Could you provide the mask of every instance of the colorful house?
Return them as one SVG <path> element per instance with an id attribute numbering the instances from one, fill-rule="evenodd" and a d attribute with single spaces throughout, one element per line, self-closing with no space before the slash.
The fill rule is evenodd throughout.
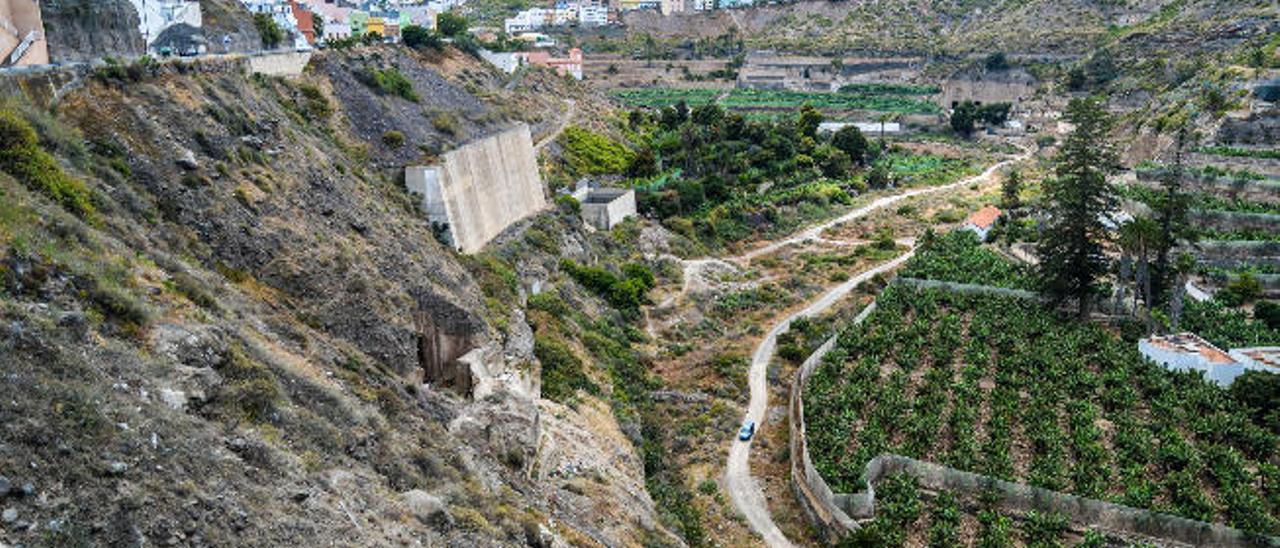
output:
<path id="1" fill-rule="evenodd" d="M 988 236 L 990 231 L 994 226 L 997 220 L 1001 215 L 1001 211 L 993 206 L 988 205 L 976 212 L 968 218 L 962 226 L 962 229 L 970 230 L 976 234 L 979 240 L 985 242 Z"/>

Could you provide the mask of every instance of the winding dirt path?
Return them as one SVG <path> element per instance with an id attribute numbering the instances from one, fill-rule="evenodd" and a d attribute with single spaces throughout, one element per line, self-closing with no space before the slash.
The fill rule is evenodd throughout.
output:
<path id="1" fill-rule="evenodd" d="M 782 319 L 773 326 L 756 348 L 748 373 L 750 399 L 744 421 L 751 419 L 757 426 L 756 438 L 764 427 L 768 403 L 767 369 L 774 355 L 778 336 L 787 330 L 794 320 L 819 314 L 829 308 L 861 283 L 876 275 L 900 266 L 914 254 L 914 248 L 892 260 L 865 271 L 830 289 L 803 309 Z M 763 492 L 750 469 L 750 453 L 752 441 L 745 442 L 737 441 L 736 434 L 729 451 L 725 480 L 733 504 L 745 517 L 753 530 L 757 532 L 769 547 L 788 547 L 793 546 L 773 521 Z M 1025 154 L 992 165 L 980 174 L 951 184 L 917 189 L 881 198 L 834 219 L 821 223 L 782 240 L 778 240 L 735 257 L 719 260 L 741 263 L 800 242 L 822 240 L 821 234 L 830 227 L 865 216 L 876 210 L 910 197 L 988 182 L 998 170 L 1011 163 L 1025 159 Z M 691 266 L 686 262 L 686 277 Z M 685 279 L 686 288 L 690 282 Z"/>
<path id="2" fill-rule="evenodd" d="M 565 99 L 567 106 L 566 112 L 561 117 L 556 129 L 540 140 L 533 146 L 535 153 L 541 150 L 544 146 L 558 138 L 562 133 L 576 113 L 576 100 L 572 99 Z"/>

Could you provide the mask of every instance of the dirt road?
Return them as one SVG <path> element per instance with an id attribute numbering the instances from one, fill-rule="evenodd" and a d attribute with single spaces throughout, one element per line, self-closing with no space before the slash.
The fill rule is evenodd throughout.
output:
<path id="1" fill-rule="evenodd" d="M 802 310 L 784 318 L 773 326 L 756 348 L 748 374 L 750 397 L 747 413 L 743 420 L 752 420 L 757 426 L 756 438 L 765 426 L 764 421 L 768 407 L 768 386 L 766 373 L 775 351 L 778 336 L 787 330 L 794 320 L 818 314 L 830 307 L 864 281 L 876 275 L 900 266 L 914 254 L 912 250 L 890 261 L 863 272 L 829 290 Z M 793 546 L 773 521 L 763 492 L 750 470 L 750 453 L 752 442 L 736 441 L 736 435 L 729 452 L 725 482 L 734 506 L 744 515 L 751 526 L 771 548 Z M 795 235 L 766 245 L 739 256 L 725 259 L 734 262 L 743 262 L 796 243 L 820 240 L 822 232 L 833 226 L 865 216 L 874 211 L 910 197 L 988 182 L 999 169 L 1024 157 L 1020 156 L 993 165 L 979 175 L 946 185 L 912 190 L 878 199 L 863 207 L 831 220 L 814 226 Z"/>

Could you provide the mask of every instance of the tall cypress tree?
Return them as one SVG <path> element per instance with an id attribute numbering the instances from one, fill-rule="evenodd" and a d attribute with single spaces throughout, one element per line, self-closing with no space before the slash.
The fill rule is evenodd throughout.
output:
<path id="1" fill-rule="evenodd" d="M 1066 110 L 1065 119 L 1076 127 L 1067 138 L 1055 159 L 1054 176 L 1045 181 L 1049 219 L 1037 250 L 1040 257 L 1040 275 L 1043 289 L 1056 306 L 1072 298 L 1077 301 L 1081 318 L 1087 316 L 1097 279 L 1108 270 L 1102 247 L 1109 235 L 1102 219 L 1115 205 L 1116 199 L 1106 177 L 1117 169 L 1118 157 L 1114 146 L 1107 138 L 1112 122 L 1098 99 L 1072 99 Z"/>

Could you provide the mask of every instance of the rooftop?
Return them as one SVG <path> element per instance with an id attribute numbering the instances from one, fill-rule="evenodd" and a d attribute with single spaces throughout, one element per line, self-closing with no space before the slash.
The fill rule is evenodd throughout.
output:
<path id="1" fill-rule="evenodd" d="M 984 229 L 990 228 L 1001 214 L 1001 211 L 996 207 L 988 205 L 979 210 L 970 216 L 966 222 L 979 228 Z"/>
<path id="2" fill-rule="evenodd" d="M 1231 358 L 1228 354 L 1194 333 L 1186 332 L 1163 336 L 1153 336 L 1146 341 L 1156 347 L 1186 354 L 1197 354 L 1208 362 L 1218 364 L 1225 364 L 1236 363 L 1235 359 Z"/>
<path id="3" fill-rule="evenodd" d="M 1280 370 L 1280 347 L 1255 347 L 1249 348 L 1232 349 L 1232 352 L 1243 356 L 1256 362 L 1260 365 L 1270 368 Z"/>

